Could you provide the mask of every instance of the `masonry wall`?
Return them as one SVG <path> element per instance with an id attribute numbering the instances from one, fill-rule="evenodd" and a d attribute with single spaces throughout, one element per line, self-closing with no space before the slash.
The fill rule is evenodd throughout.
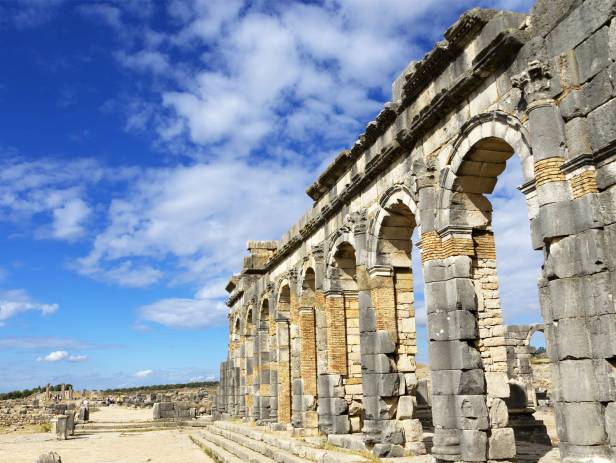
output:
<path id="1" fill-rule="evenodd" d="M 514 435 L 504 403 L 510 398 L 506 332 L 501 311 L 489 196 L 507 162 L 520 162 L 525 176 L 521 190 L 527 202 L 534 248 L 543 252 L 545 262 L 538 285 L 548 350 L 557 385 L 555 397 L 562 461 L 613 461 L 616 457 L 616 387 L 613 374 L 616 355 L 616 309 L 614 305 L 616 250 L 616 3 L 608 0 L 539 1 L 528 16 L 489 10 L 470 10 L 445 33 L 445 39 L 419 62 L 410 64 L 393 84 L 391 100 L 350 149 L 342 152 L 307 192 L 315 200 L 313 208 L 278 242 L 249 242 L 243 270 L 228 283 L 231 342 L 228 360 L 222 365 L 218 412 L 281 424 L 306 434 L 361 434 L 365 443 L 378 457 L 423 452 L 421 425 L 414 415 L 416 337 L 409 253 L 421 251 L 428 319 L 435 457 L 442 461 L 509 461 L 516 457 Z M 245 316 L 251 308 L 264 308 L 251 311 L 257 334 L 252 334 Z M 421 238 L 413 250 L 409 241 L 414 228 Z"/>

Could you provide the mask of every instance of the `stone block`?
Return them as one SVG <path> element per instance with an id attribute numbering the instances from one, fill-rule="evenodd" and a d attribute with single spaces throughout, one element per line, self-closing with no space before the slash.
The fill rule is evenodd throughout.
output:
<path id="1" fill-rule="evenodd" d="M 602 70 L 587 83 L 583 88 L 583 93 L 585 106 L 591 111 L 602 105 L 610 99 L 613 95 L 614 91 L 608 70 L 608 68 Z"/>
<path id="2" fill-rule="evenodd" d="M 585 231 L 576 235 L 568 236 L 551 243 L 550 248 L 545 264 L 545 274 L 549 279 L 558 278 L 566 278 L 575 276 L 590 275 L 601 272 L 607 269 L 603 237 L 602 231 L 593 229 Z"/>
<path id="3" fill-rule="evenodd" d="M 364 373 L 363 390 L 364 396 L 368 396 L 372 397 L 376 396 L 385 397 L 391 397 L 400 395 L 400 392 L 404 393 L 404 378 L 402 374 L 396 373 Z"/>
<path id="4" fill-rule="evenodd" d="M 516 454 L 516 447 L 514 433 L 512 428 L 501 428 L 499 429 L 492 429 L 488 442 L 488 458 L 492 460 L 510 460 L 515 458 Z"/>
<path id="5" fill-rule="evenodd" d="M 564 421 L 564 426 L 567 431 L 566 438 L 569 444 L 587 446 L 605 444 L 607 437 L 604 426 L 604 416 L 603 407 L 600 403 L 592 402 L 584 403 L 563 403 L 559 404 L 560 412 Z"/>
<path id="6" fill-rule="evenodd" d="M 431 314 L 429 326 L 429 339 L 436 340 L 472 340 L 477 339 L 478 333 L 476 317 L 475 313 L 467 310 L 455 310 L 446 312 L 435 312 Z"/>
<path id="7" fill-rule="evenodd" d="M 429 345 L 429 352 L 430 364 L 432 371 L 443 370 L 463 369 L 467 370 L 480 368 L 481 362 L 481 355 L 477 350 L 466 342 L 462 341 L 431 341 Z"/>
<path id="8" fill-rule="evenodd" d="M 55 452 L 48 452 L 50 453 L 40 455 L 37 459 L 35 463 L 62 463 L 62 461 L 60 455 Z"/>
<path id="9" fill-rule="evenodd" d="M 406 443 L 415 442 L 421 442 L 423 438 L 423 430 L 421 422 L 419 419 L 406 419 L 398 421 L 402 429 Z"/>
<path id="10" fill-rule="evenodd" d="M 350 431 L 350 421 L 348 415 L 340 415 L 332 417 L 332 430 L 333 434 L 348 434 Z"/>
<path id="11" fill-rule="evenodd" d="M 483 369 L 473 369 L 471 370 L 438 370 L 432 372 L 432 386 L 434 394 L 443 395 L 455 395 L 459 394 L 468 395 L 481 395 L 485 393 L 485 382 Z"/>
<path id="12" fill-rule="evenodd" d="M 503 372 L 485 372 L 485 376 L 487 388 L 487 392 L 488 396 L 500 398 L 508 398 L 510 394 L 510 390 L 508 382 L 508 378 L 507 373 Z"/>
<path id="13" fill-rule="evenodd" d="M 319 397 L 325 398 L 344 397 L 344 392 L 340 393 L 340 386 L 342 386 L 342 383 L 340 375 L 332 374 L 322 374 L 318 376 L 318 393 Z"/>
<path id="14" fill-rule="evenodd" d="M 585 318 L 564 318 L 554 325 L 555 335 L 557 342 L 558 357 L 560 360 L 567 359 L 582 359 L 591 357 L 591 348 L 589 336 L 589 329 Z"/>
<path id="15" fill-rule="evenodd" d="M 377 331 L 375 332 L 369 332 L 361 333 L 361 354 L 389 354 L 395 352 L 395 344 L 387 331 Z"/>
<path id="16" fill-rule="evenodd" d="M 550 17 L 550 21 L 557 24 L 550 33 L 546 36 L 546 43 L 548 50 L 550 56 L 555 56 L 575 47 L 582 42 L 595 31 L 608 22 L 613 15 L 614 9 L 613 0 L 587 0 L 578 7 L 573 9 L 567 14 L 570 8 L 561 8 L 560 3 L 571 3 L 570 1 L 556 0 L 540 2 L 547 6 L 545 10 L 546 14 Z M 607 48 L 607 39 L 603 46 Z M 562 15 L 567 15 L 561 22 Z M 554 12 L 563 12 L 559 15 Z M 581 61 L 579 67 L 583 66 Z"/>
<path id="17" fill-rule="evenodd" d="M 576 48 L 576 55 L 579 67 L 580 80 L 584 82 L 590 79 L 609 65 L 608 28 L 606 25 L 593 34 Z"/>
<path id="18" fill-rule="evenodd" d="M 615 140 L 616 140 L 616 99 L 613 99 L 589 113 L 588 117 L 592 146 L 594 151 L 597 151 L 605 147 Z"/>
<path id="19" fill-rule="evenodd" d="M 477 311 L 477 303 L 474 285 L 470 279 L 464 278 L 456 278 L 441 282 L 435 282 L 426 284 L 425 293 L 426 306 L 428 314 L 439 311 L 468 310 L 473 311 Z"/>
<path id="20" fill-rule="evenodd" d="M 404 354 L 400 354 L 396 363 L 397 371 L 405 373 L 414 373 L 416 370 L 416 364 L 415 357 L 412 355 Z"/>
<path id="21" fill-rule="evenodd" d="M 508 409 L 507 405 L 504 400 L 496 398 L 491 400 L 491 405 L 489 409 L 489 419 L 491 428 L 503 428 L 507 427 L 509 420 L 509 416 Z"/>
<path id="22" fill-rule="evenodd" d="M 489 417 L 485 399 L 484 396 L 460 395 L 455 397 L 456 410 L 458 429 L 475 430 L 485 430 L 489 428 Z"/>
<path id="23" fill-rule="evenodd" d="M 573 89 L 570 93 L 566 95 L 560 103 L 559 107 L 561 114 L 565 121 L 568 121 L 586 116 L 590 112 L 583 90 Z"/>
<path id="24" fill-rule="evenodd" d="M 605 413 L 605 417 L 606 431 L 608 435 L 609 439 L 610 445 L 616 446 L 616 402 L 611 402 L 606 406 Z"/>
<path id="25" fill-rule="evenodd" d="M 591 344 L 592 357 L 596 359 L 616 357 L 616 336 L 613 334 L 616 333 L 616 314 L 607 314 L 596 317 L 592 317 L 588 321 L 590 332 L 588 336 Z"/>
<path id="26" fill-rule="evenodd" d="M 535 163 L 539 161 L 559 155 L 562 150 L 562 144 L 565 139 L 565 135 L 564 126 L 559 108 L 554 105 L 545 105 L 534 109 L 529 114 L 529 126 L 531 139 L 531 143 L 533 147 L 533 158 Z"/>
<path id="27" fill-rule="evenodd" d="M 414 397 L 409 395 L 399 396 L 396 415 L 397 420 L 403 420 L 412 419 L 415 411 L 416 405 L 416 401 Z"/>
<path id="28" fill-rule="evenodd" d="M 366 373 L 387 373 L 395 371 L 395 364 L 392 358 L 385 354 L 365 354 L 361 356 L 362 367 L 362 371 Z"/>
<path id="29" fill-rule="evenodd" d="M 363 306 L 360 302 L 359 309 L 359 325 L 361 333 L 370 332 L 376 332 L 376 312 L 373 306 Z M 372 304 L 371 299 L 369 304 Z M 369 294 L 367 297 L 370 298 Z M 364 291 L 359 292 L 363 293 Z"/>
<path id="30" fill-rule="evenodd" d="M 482 431 L 472 430 L 464 430 L 460 432 L 460 455 L 462 460 L 471 462 L 474 461 L 486 461 L 487 451 L 487 433 Z"/>
<path id="31" fill-rule="evenodd" d="M 424 263 L 424 279 L 425 283 L 444 281 L 454 278 L 470 278 L 471 274 L 471 269 L 472 263 L 470 257 L 466 256 L 454 256 L 446 259 L 431 260 Z"/>

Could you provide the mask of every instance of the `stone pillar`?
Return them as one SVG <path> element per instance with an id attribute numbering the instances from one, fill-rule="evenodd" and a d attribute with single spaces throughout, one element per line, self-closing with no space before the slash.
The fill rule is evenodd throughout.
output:
<path id="1" fill-rule="evenodd" d="M 301 415 L 301 421 L 304 428 L 315 429 L 318 425 L 318 418 L 315 408 L 317 392 L 317 363 L 316 328 L 315 309 L 312 307 L 303 307 L 299 309 L 299 328 L 301 344 L 301 384 L 303 388 L 300 405 Z"/>
<path id="2" fill-rule="evenodd" d="M 616 347 L 613 336 L 616 331 L 616 310 L 614 304 L 614 250 L 613 229 L 615 205 L 614 144 L 615 137 L 613 104 L 608 103 L 589 113 L 588 118 L 580 117 L 565 126 L 562 116 L 566 109 L 548 96 L 551 71 L 545 63 L 532 62 L 522 82 L 529 104 L 527 109 L 532 143 L 538 204 L 538 212 L 531 222 L 534 248 L 544 250 L 545 262 L 539 284 L 542 314 L 545 322 L 545 336 L 555 384 L 554 394 L 557 425 L 560 442 L 561 459 L 566 462 L 613 461 L 616 442 L 616 389 L 614 378 Z M 606 32 L 605 41 L 599 47 L 608 46 Z M 588 73 L 589 69 L 580 69 L 580 73 Z"/>
<path id="3" fill-rule="evenodd" d="M 344 305 L 344 297 L 341 291 L 331 291 L 325 294 L 325 308 L 327 320 L 328 370 L 330 374 L 347 375 L 347 357 L 346 334 L 346 325 Z"/>
<path id="4" fill-rule="evenodd" d="M 258 337 L 259 347 L 258 351 L 259 355 L 259 403 L 258 418 L 261 420 L 270 420 L 271 404 L 270 405 L 271 396 L 270 357 L 269 341 L 270 342 L 269 330 L 266 322 L 261 322 L 258 331 Z"/>
<path id="5" fill-rule="evenodd" d="M 290 351 L 289 320 L 286 318 L 276 318 L 277 354 L 277 370 L 278 388 L 277 395 L 278 399 L 277 404 L 277 421 L 280 423 L 291 423 L 291 392 Z"/>
<path id="6" fill-rule="evenodd" d="M 52 428 L 52 433 L 55 434 L 58 440 L 64 440 L 68 439 L 68 428 L 67 423 L 68 417 L 65 415 L 57 415 L 51 420 Z"/>

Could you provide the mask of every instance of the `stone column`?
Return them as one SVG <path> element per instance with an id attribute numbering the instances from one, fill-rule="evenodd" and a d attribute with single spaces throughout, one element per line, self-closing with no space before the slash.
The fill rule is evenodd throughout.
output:
<path id="1" fill-rule="evenodd" d="M 548 96 L 552 72 L 545 63 L 532 62 L 520 81 L 529 102 L 527 110 L 535 165 L 535 185 L 538 201 L 538 213 L 531 222 L 534 248 L 544 250 L 545 263 L 539 285 L 548 354 L 552 363 L 556 415 L 562 462 L 613 461 L 616 438 L 616 389 L 614 378 L 616 347 L 616 311 L 614 303 L 614 248 L 613 229 L 615 205 L 614 142 L 616 135 L 614 128 L 613 104 L 607 103 L 588 114 L 588 125 L 582 116 L 565 127 L 562 114 L 567 111 Z M 606 33 L 605 42 L 599 46 L 608 46 Z M 579 69 L 585 75 L 589 69 Z"/>

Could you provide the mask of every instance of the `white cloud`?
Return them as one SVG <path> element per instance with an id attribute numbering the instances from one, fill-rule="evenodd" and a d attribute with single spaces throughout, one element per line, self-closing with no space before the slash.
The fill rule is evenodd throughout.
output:
<path id="1" fill-rule="evenodd" d="M 37 360 L 38 361 L 52 362 L 56 362 L 68 359 L 69 355 L 67 351 L 54 351 L 43 357 L 38 357 Z"/>
<path id="2" fill-rule="evenodd" d="M 88 357 L 85 355 L 72 355 L 68 352 L 64 350 L 57 350 L 59 351 L 54 351 L 43 357 L 38 357 L 36 361 L 43 362 L 55 362 L 66 361 L 74 363 L 75 362 L 81 362 L 86 361 Z"/>
<path id="3" fill-rule="evenodd" d="M 174 298 L 160 300 L 152 304 L 143 306 L 139 308 L 138 312 L 141 319 L 174 328 L 189 329 L 199 329 L 223 323 L 226 318 L 227 311 L 228 309 L 223 302 L 210 299 L 187 299 Z"/>
<path id="4" fill-rule="evenodd" d="M 166 276 L 177 282 L 192 282 L 209 286 L 214 278 L 220 282 L 240 264 L 246 241 L 250 239 L 270 239 L 283 233 L 310 203 L 303 190 L 309 182 L 310 174 L 298 166 L 290 164 L 284 166 L 266 162 L 250 165 L 238 161 L 228 162 L 216 162 L 149 171 L 135 183 L 124 198 L 112 201 L 108 211 L 108 225 L 96 238 L 90 252 L 75 264 L 82 274 L 125 286 L 145 286 L 157 282 L 164 275 L 155 267 L 165 261 Z"/>
<path id="5" fill-rule="evenodd" d="M 6 290 L 0 291 L 0 327 L 7 320 L 20 313 L 31 311 L 39 311 L 43 315 L 48 315 L 55 312 L 58 308 L 58 304 L 48 304 L 37 302 L 30 297 L 24 289 L 15 289 L 13 290 Z"/>
<path id="6" fill-rule="evenodd" d="M 154 371 L 150 369 L 145 369 L 147 370 L 142 370 L 138 371 L 135 373 L 135 377 L 140 378 L 145 378 L 152 375 L 154 372 Z"/>

